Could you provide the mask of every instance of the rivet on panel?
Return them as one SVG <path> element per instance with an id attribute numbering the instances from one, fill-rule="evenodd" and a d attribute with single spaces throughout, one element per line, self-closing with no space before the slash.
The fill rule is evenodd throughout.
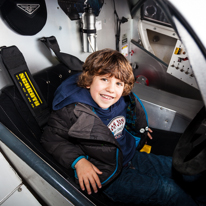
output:
<path id="1" fill-rule="evenodd" d="M 22 190 L 22 188 L 18 188 L 18 192 L 21 192 Z"/>

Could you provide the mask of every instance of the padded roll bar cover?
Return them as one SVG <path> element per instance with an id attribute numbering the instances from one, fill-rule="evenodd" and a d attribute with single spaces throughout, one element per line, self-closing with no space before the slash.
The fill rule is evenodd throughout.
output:
<path id="1" fill-rule="evenodd" d="M 187 175 L 195 175 L 200 173 L 206 170 L 206 160 L 205 162 L 206 156 L 206 134 L 198 135 L 199 137 L 195 134 L 197 130 L 202 123 L 206 118 L 206 111 L 204 106 L 197 114 L 193 120 L 190 123 L 180 138 L 178 143 L 177 144 L 173 154 L 173 165 L 176 170 L 181 173 Z"/>
<path id="2" fill-rule="evenodd" d="M 6 0 L 2 5 L 0 9 L 1 9 L 2 16 L 3 18 L 6 22 L 13 30 L 22 35 L 34 35 L 40 31 L 44 26 L 46 22 L 47 18 L 47 12 L 46 7 L 45 0 L 32 0 L 28 1 L 24 0 Z"/>

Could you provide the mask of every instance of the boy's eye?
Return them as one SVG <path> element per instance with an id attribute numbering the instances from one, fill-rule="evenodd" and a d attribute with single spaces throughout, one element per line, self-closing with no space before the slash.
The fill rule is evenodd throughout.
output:
<path id="1" fill-rule="evenodd" d="M 118 87 L 119 86 L 123 86 L 123 83 L 121 82 L 117 82 Z"/>
<path id="2" fill-rule="evenodd" d="M 106 78 L 101 78 L 102 81 L 108 81 L 108 79 Z"/>

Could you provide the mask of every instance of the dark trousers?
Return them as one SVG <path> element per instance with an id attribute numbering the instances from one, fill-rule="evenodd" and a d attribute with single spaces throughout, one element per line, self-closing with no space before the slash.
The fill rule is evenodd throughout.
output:
<path id="1" fill-rule="evenodd" d="M 105 194 L 114 201 L 127 203 L 140 204 L 152 205 L 169 206 L 194 206 L 198 205 L 196 201 L 188 192 L 195 196 L 199 195 L 197 190 L 206 190 L 206 181 L 202 181 L 198 182 L 199 177 L 189 176 L 183 176 L 172 169 L 172 158 L 170 157 L 151 154 L 144 153 L 140 152 L 136 152 L 131 162 L 127 166 L 123 168 L 121 173 L 116 180 L 109 185 L 104 191 Z M 205 196 L 200 194 L 201 198 L 203 197 L 203 202 L 205 200 Z M 206 201 L 205 203 L 199 205 L 206 205 Z M 201 182 L 201 185 L 198 184 Z"/>

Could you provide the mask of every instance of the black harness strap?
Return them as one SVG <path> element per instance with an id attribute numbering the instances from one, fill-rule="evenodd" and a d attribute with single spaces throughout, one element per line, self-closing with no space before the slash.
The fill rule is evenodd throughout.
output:
<path id="1" fill-rule="evenodd" d="M 37 122 L 40 127 L 41 127 L 46 124 L 49 116 L 49 109 L 45 100 L 31 74 L 28 68 L 24 58 L 22 54 L 16 46 L 12 46 L 10 47 L 3 47 L 1 50 L 1 54 L 2 60 L 12 79 L 14 83 L 17 87 L 20 93 Z"/>
<path id="2" fill-rule="evenodd" d="M 41 41 L 54 52 L 57 57 L 59 61 L 69 68 L 70 70 L 77 71 L 82 71 L 82 66 L 84 62 L 81 61 L 81 60 L 74 56 L 69 54 L 60 52 L 60 49 L 57 41 L 55 37 L 53 36 L 49 37 L 44 37 L 39 40 Z"/>

